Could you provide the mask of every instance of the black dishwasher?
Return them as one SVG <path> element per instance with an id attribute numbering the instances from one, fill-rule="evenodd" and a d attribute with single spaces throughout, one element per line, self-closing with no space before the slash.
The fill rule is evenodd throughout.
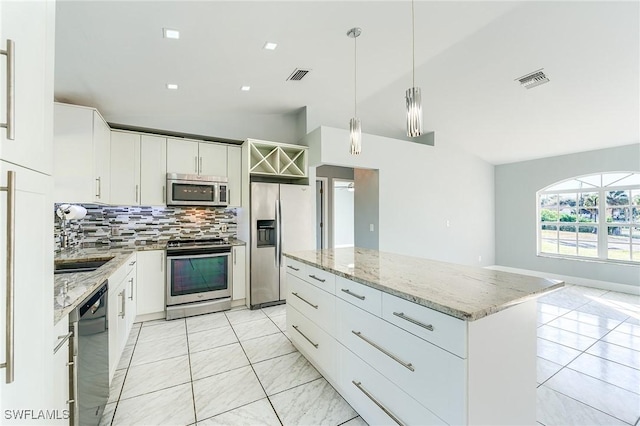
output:
<path id="1" fill-rule="evenodd" d="M 70 400 L 74 401 L 70 409 L 72 425 L 98 425 L 105 407 L 109 394 L 109 360 L 107 308 L 107 281 L 104 281 L 83 303 L 70 313 L 70 328 L 73 333 L 73 342 L 74 366 L 70 380 L 74 384 L 71 388 Z"/>

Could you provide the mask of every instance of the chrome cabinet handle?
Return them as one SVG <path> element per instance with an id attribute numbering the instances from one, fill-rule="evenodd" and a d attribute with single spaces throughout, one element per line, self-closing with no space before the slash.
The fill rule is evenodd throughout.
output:
<path id="1" fill-rule="evenodd" d="M 293 328 L 300 334 L 312 345 L 317 349 L 319 346 L 319 344 L 315 343 L 310 339 L 303 333 L 300 331 L 298 326 L 294 325 L 293 324 Z"/>
<path id="2" fill-rule="evenodd" d="M 238 264 L 236 262 L 236 249 L 235 247 L 232 251 L 233 263 L 234 265 Z"/>
<path id="3" fill-rule="evenodd" d="M 287 267 L 295 271 L 299 271 L 300 269 L 301 268 L 296 268 L 290 265 L 287 265 Z"/>
<path id="4" fill-rule="evenodd" d="M 198 171 L 198 156 L 194 157 L 195 159 L 195 172 L 197 175 Z"/>
<path id="5" fill-rule="evenodd" d="M 407 363 L 403 361 L 391 353 L 366 337 L 362 335 L 362 333 L 358 331 L 352 330 L 352 333 L 372 346 L 392 359 L 411 371 L 414 372 L 415 370 L 411 363 Z"/>
<path id="6" fill-rule="evenodd" d="M 163 272 L 164 270 L 164 266 L 166 259 L 163 255 L 160 260 L 161 260 L 160 265 L 160 271 Z"/>
<path id="7" fill-rule="evenodd" d="M 202 157 L 199 157 L 199 173 L 202 173 Z"/>
<path id="8" fill-rule="evenodd" d="M 6 72 L 7 76 L 6 89 L 7 94 L 6 115 L 6 123 L 0 123 L 0 127 L 7 129 L 7 140 L 15 140 L 15 62 L 14 52 L 15 44 L 13 40 L 7 38 L 6 45 L 6 50 L 0 50 L 0 54 L 5 55 L 7 59 Z"/>
<path id="9" fill-rule="evenodd" d="M 136 203 L 140 200 L 138 199 L 139 197 L 139 185 L 136 184 L 135 187 L 135 201 Z"/>
<path id="10" fill-rule="evenodd" d="M 166 188 L 163 184 L 162 189 L 162 199 L 163 203 L 166 202 Z"/>
<path id="11" fill-rule="evenodd" d="M 125 311 L 126 293 L 124 289 L 119 295 L 120 297 L 121 295 L 121 311 L 119 314 L 120 317 L 123 318 L 125 317 Z"/>
<path id="12" fill-rule="evenodd" d="M 58 336 L 58 339 L 62 339 L 56 346 L 54 349 L 54 353 L 55 355 L 58 351 L 64 344 L 66 342 L 73 336 L 73 331 L 71 331 L 65 335 L 61 336 Z M 67 363 L 68 366 L 71 363 Z"/>
<path id="13" fill-rule="evenodd" d="M 309 275 L 309 277 L 316 280 L 324 283 L 327 280 L 319 278 L 314 275 Z"/>
<path id="14" fill-rule="evenodd" d="M 133 301 L 134 299 L 133 294 L 133 290 L 134 278 L 132 277 L 129 281 L 131 286 L 130 289 L 130 294 L 129 299 Z"/>
<path id="15" fill-rule="evenodd" d="M 433 325 L 429 324 L 425 324 L 412 318 L 407 316 L 402 312 L 398 313 L 399 312 L 393 312 L 393 315 L 412 323 L 417 325 L 430 331 L 433 331 L 434 329 Z"/>
<path id="16" fill-rule="evenodd" d="M 94 180 L 96 180 L 96 196 L 97 198 L 101 198 L 101 179 L 102 178 L 98 177 Z"/>
<path id="17" fill-rule="evenodd" d="M 401 421 L 387 408 L 381 403 L 370 393 L 365 389 L 359 381 L 352 380 L 352 383 L 383 411 L 396 423 L 401 426 L 405 426 L 405 424 Z"/>
<path id="18" fill-rule="evenodd" d="M 341 291 L 347 294 L 357 298 L 361 300 L 365 300 L 366 297 L 364 296 L 359 295 L 352 292 L 348 289 L 341 289 Z"/>
<path id="19" fill-rule="evenodd" d="M 298 295 L 298 293 L 292 292 L 292 294 L 315 309 L 318 309 L 318 305 L 315 305 Z"/>
<path id="20" fill-rule="evenodd" d="M 5 362 L 0 365 L 1 368 L 6 368 L 6 383 L 9 384 L 14 381 L 14 345 L 15 341 L 14 330 L 14 322 L 15 318 L 14 313 L 15 267 L 15 205 L 16 183 L 16 175 L 15 171 L 7 171 L 7 186 L 0 189 L 7 192 L 7 206 L 6 255 L 6 327 L 5 336 L 6 340 L 5 349 Z"/>

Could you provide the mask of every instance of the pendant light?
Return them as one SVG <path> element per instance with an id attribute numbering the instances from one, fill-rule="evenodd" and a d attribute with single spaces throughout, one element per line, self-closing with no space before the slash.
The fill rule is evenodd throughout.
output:
<path id="1" fill-rule="evenodd" d="M 417 137 L 423 134 L 422 117 L 421 94 L 420 88 L 415 86 L 415 34 L 414 11 L 414 1 L 412 0 L 411 4 L 412 26 L 412 87 L 406 90 L 407 124 L 407 136 L 412 137 Z"/>
<path id="2" fill-rule="evenodd" d="M 362 140 L 361 123 L 359 118 L 357 118 L 357 42 L 357 38 L 362 33 L 361 28 L 355 27 L 347 31 L 347 36 L 354 39 L 354 116 L 350 121 L 350 154 L 357 155 L 361 153 L 361 144 Z"/>

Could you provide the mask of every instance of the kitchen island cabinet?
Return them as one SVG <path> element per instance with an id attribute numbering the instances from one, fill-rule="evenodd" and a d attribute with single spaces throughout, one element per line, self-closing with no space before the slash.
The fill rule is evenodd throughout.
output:
<path id="1" fill-rule="evenodd" d="M 536 318 L 535 297 L 561 287 L 563 282 L 355 248 L 346 248 L 286 253 L 288 286 L 287 327 L 294 344 L 369 424 L 536 424 Z"/>

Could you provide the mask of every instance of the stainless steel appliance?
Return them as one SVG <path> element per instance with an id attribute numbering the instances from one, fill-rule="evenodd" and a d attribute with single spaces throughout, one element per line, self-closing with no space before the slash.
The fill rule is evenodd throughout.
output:
<path id="1" fill-rule="evenodd" d="M 202 314 L 231 309 L 231 284 L 232 280 L 231 245 L 223 239 L 176 240 L 169 241 L 167 245 L 166 314 L 167 320 Z"/>
<path id="2" fill-rule="evenodd" d="M 251 186 L 251 257 L 250 304 L 252 308 L 283 303 L 286 297 L 285 269 L 283 263 L 283 251 L 312 250 L 315 246 L 315 228 L 314 193 L 310 186 L 285 184 L 253 182 Z"/>
<path id="3" fill-rule="evenodd" d="M 194 174 L 185 174 L 167 173 L 166 197 L 167 201 L 167 205 L 184 206 L 227 206 L 229 202 L 229 196 L 228 179 L 225 177 L 192 175 Z"/>
<path id="4" fill-rule="evenodd" d="M 74 362 L 71 372 L 70 382 L 75 385 L 70 387 L 70 425 L 98 425 L 109 396 L 109 354 L 107 308 L 107 296 L 108 284 L 105 280 L 83 303 L 70 313 L 70 329 L 72 333 L 72 346 Z"/>

